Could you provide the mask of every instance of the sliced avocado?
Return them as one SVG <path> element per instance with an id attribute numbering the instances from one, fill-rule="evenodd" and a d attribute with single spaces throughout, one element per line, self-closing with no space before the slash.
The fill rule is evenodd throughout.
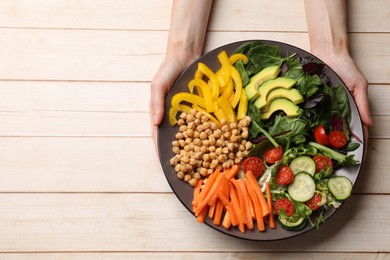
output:
<path id="1" fill-rule="evenodd" d="M 283 98 L 275 98 L 269 105 L 269 110 L 266 112 L 261 114 L 261 119 L 266 120 L 268 120 L 271 115 L 275 112 L 279 110 L 283 110 L 286 114 L 286 115 L 290 117 L 294 117 L 298 116 L 302 113 L 302 109 L 291 101 L 287 99 Z"/>
<path id="2" fill-rule="evenodd" d="M 295 84 L 297 82 L 293 79 L 284 77 L 280 77 L 273 79 L 265 82 L 258 88 L 259 96 L 254 103 L 259 109 L 261 109 L 265 106 L 267 105 L 267 95 L 273 90 L 277 88 L 283 88 L 288 89 L 292 88 Z"/>
<path id="3" fill-rule="evenodd" d="M 265 68 L 250 78 L 250 79 L 249 83 L 245 86 L 245 90 L 248 100 L 253 100 L 259 96 L 258 90 L 259 86 L 263 84 L 265 81 L 276 78 L 280 71 L 280 70 L 279 66 L 270 66 Z"/>
<path id="4" fill-rule="evenodd" d="M 267 112 L 269 108 L 268 107 L 268 106 L 274 99 L 279 98 L 285 98 L 291 100 L 294 104 L 298 104 L 304 101 L 303 97 L 299 92 L 298 90 L 294 88 L 290 89 L 280 88 L 276 88 L 268 93 L 266 100 L 266 104 L 268 104 L 262 108 L 262 112 Z"/>

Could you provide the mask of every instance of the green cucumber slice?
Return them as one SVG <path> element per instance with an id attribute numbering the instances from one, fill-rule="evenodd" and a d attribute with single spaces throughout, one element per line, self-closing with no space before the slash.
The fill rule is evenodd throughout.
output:
<path id="1" fill-rule="evenodd" d="M 307 156 L 299 156 L 291 161 L 290 166 L 295 175 L 301 172 L 305 172 L 311 175 L 312 176 L 314 176 L 316 168 L 315 163 L 313 159 Z"/>
<path id="2" fill-rule="evenodd" d="M 344 200 L 348 198 L 351 195 L 352 191 L 352 183 L 347 177 L 343 176 L 337 176 L 329 179 L 328 184 L 328 188 L 330 192 L 336 199 L 337 200 Z"/>
<path id="3" fill-rule="evenodd" d="M 283 228 L 287 230 L 294 231 L 300 230 L 301 229 L 305 226 L 307 222 L 305 218 L 304 217 L 300 217 L 296 222 L 287 221 L 289 220 L 285 218 L 281 218 L 279 215 L 278 220 L 279 222 L 282 227 Z"/>
<path id="4" fill-rule="evenodd" d="M 292 199 L 299 202 L 305 202 L 312 198 L 314 195 L 316 186 L 312 176 L 304 172 L 301 172 L 294 176 L 294 180 L 292 182 L 288 187 L 288 192 Z"/>

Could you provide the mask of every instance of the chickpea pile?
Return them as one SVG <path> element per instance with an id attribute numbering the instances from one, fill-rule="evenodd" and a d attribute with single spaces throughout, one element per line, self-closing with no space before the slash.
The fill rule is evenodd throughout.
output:
<path id="1" fill-rule="evenodd" d="M 233 122 L 229 124 L 225 121 L 221 122 L 221 128 L 201 112 L 193 109 L 188 114 L 184 112 L 180 114 L 180 119 L 178 120 L 179 130 L 176 134 L 176 139 L 172 143 L 172 150 L 175 155 L 171 158 L 170 163 L 175 169 L 178 178 L 187 182 L 192 186 L 196 185 L 198 180 L 206 177 L 218 168 L 223 169 L 229 168 L 234 164 L 238 164 L 249 152 L 252 147 L 252 143 L 248 141 L 250 117 L 246 117 L 237 123 Z"/>

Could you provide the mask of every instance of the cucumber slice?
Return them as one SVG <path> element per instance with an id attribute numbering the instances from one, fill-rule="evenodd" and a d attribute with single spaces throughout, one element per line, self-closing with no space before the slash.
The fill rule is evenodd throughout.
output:
<path id="1" fill-rule="evenodd" d="M 305 172 L 311 175 L 312 176 L 314 176 L 316 168 L 315 163 L 313 159 L 307 156 L 299 156 L 291 161 L 290 166 L 295 175 L 301 172 Z"/>
<path id="2" fill-rule="evenodd" d="M 347 177 L 343 176 L 337 176 L 329 179 L 328 184 L 328 188 L 330 192 L 336 199 L 337 200 L 344 200 L 348 198 L 351 195 L 352 191 L 352 183 Z"/>
<path id="3" fill-rule="evenodd" d="M 300 217 L 296 222 L 291 222 L 287 220 L 289 219 L 281 218 L 279 215 L 278 220 L 279 222 L 284 229 L 292 231 L 296 231 L 301 229 L 305 226 L 307 222 L 305 218 L 304 217 Z"/>
<path id="4" fill-rule="evenodd" d="M 288 192 L 292 199 L 299 202 L 305 202 L 312 198 L 314 195 L 316 186 L 314 181 L 312 177 L 309 174 L 302 172 L 294 176 L 294 180 L 292 182 L 288 187 Z"/>

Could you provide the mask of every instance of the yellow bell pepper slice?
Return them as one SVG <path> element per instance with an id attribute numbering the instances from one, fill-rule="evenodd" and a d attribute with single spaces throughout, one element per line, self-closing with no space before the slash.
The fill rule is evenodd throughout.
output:
<path id="1" fill-rule="evenodd" d="M 188 83 L 188 87 L 191 89 L 193 89 L 195 87 L 201 88 L 200 89 L 203 94 L 205 105 L 207 112 L 212 112 L 216 111 L 218 107 L 217 106 L 216 102 L 212 100 L 212 94 L 209 86 L 207 83 L 200 79 L 193 79 Z"/>
<path id="2" fill-rule="evenodd" d="M 248 108 L 248 100 L 245 91 L 242 91 L 240 101 L 238 105 L 237 116 L 237 120 L 242 120 L 246 116 Z"/>
<path id="3" fill-rule="evenodd" d="M 243 91 L 242 81 L 241 76 L 237 69 L 233 66 L 231 66 L 231 76 L 234 82 L 235 86 L 235 92 L 233 98 L 230 103 L 233 108 L 234 109 L 237 105 L 241 97 L 241 94 Z"/>
<path id="4" fill-rule="evenodd" d="M 223 90 L 222 95 L 223 96 L 230 102 L 232 100 L 234 92 L 234 83 L 232 79 L 233 78 L 229 78 L 229 80 L 226 86 Z"/>
<path id="5" fill-rule="evenodd" d="M 202 73 L 207 77 L 208 77 L 211 82 L 212 96 L 212 97 L 216 101 L 219 95 L 219 81 L 216 75 L 208 66 L 201 62 L 199 62 L 198 65 L 198 70 Z"/>
<path id="6" fill-rule="evenodd" d="M 181 102 L 187 102 L 192 104 L 196 104 L 201 107 L 204 108 L 205 108 L 205 103 L 204 98 L 194 94 L 183 92 L 179 93 L 178 93 L 173 96 L 171 102 L 171 107 L 176 108 L 174 109 L 179 109 L 179 106 Z"/>
<path id="7" fill-rule="evenodd" d="M 217 103 L 220 109 L 222 110 L 226 117 L 225 119 L 230 123 L 232 122 L 236 122 L 236 115 L 233 108 L 232 107 L 226 99 L 222 96 L 221 95 L 218 99 Z"/>
<path id="8" fill-rule="evenodd" d="M 174 126 L 177 122 L 177 117 L 176 119 L 177 114 L 180 110 L 180 112 L 190 113 L 191 107 L 187 106 L 188 105 L 179 104 L 179 107 L 177 108 L 171 107 L 169 111 L 169 121 L 172 126 Z"/>
<path id="9" fill-rule="evenodd" d="M 223 84 L 221 84 L 222 89 L 227 83 L 230 77 L 230 68 L 231 64 L 230 63 L 228 53 L 227 55 L 226 51 L 223 51 L 218 54 L 218 59 L 221 65 L 221 67 L 219 71 L 218 70 L 217 75 L 221 76 Z"/>
<path id="10" fill-rule="evenodd" d="M 230 64 L 232 64 L 232 65 L 239 60 L 242 60 L 244 64 L 248 63 L 249 62 L 249 58 L 245 55 L 241 53 L 237 53 L 232 55 L 229 57 Z"/>

